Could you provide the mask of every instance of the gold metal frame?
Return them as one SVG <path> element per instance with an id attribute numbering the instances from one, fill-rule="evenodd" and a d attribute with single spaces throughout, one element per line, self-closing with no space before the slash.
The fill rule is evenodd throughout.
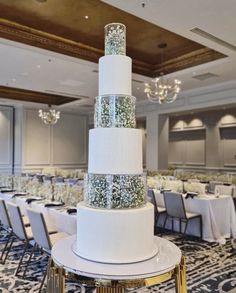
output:
<path id="1" fill-rule="evenodd" d="M 72 273 L 68 273 L 67 276 L 72 279 L 80 283 L 96 287 L 96 293 L 124 293 L 126 288 L 138 288 L 151 286 L 156 285 L 169 280 L 175 277 L 175 283 L 176 293 L 187 293 L 186 276 L 186 266 L 185 257 L 181 257 L 181 262 L 177 265 L 175 269 L 170 270 L 170 271 L 163 274 L 148 278 L 143 279 L 129 280 L 111 280 L 97 279 L 89 278 L 78 275 Z M 48 263 L 47 276 L 47 293 L 65 293 L 65 278 L 66 274 L 64 268 L 58 266 L 50 259 Z"/>

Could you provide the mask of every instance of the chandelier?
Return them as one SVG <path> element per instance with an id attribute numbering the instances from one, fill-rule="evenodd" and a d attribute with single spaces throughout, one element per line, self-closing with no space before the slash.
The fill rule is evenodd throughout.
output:
<path id="1" fill-rule="evenodd" d="M 144 91 L 147 95 L 147 97 L 149 101 L 154 102 L 161 104 L 166 103 L 171 103 L 175 101 L 180 90 L 181 81 L 177 79 L 172 79 L 163 75 L 165 74 L 162 72 L 159 77 L 156 78 L 147 83 L 145 83 L 145 87 Z M 167 43 L 163 43 L 158 45 L 159 48 L 163 49 L 167 47 Z M 162 59 L 163 59 L 163 53 L 162 55 Z"/>
<path id="2" fill-rule="evenodd" d="M 52 125 L 56 124 L 58 120 L 60 117 L 60 111 L 56 111 L 55 109 L 51 109 L 51 105 L 49 105 L 49 111 L 43 111 L 41 108 L 38 113 L 40 118 L 41 118 L 44 123 L 48 125 Z"/>

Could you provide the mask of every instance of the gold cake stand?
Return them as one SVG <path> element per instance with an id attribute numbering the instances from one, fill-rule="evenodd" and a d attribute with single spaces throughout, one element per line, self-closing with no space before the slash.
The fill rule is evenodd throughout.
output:
<path id="1" fill-rule="evenodd" d="M 149 260 L 135 264 L 124 264 L 119 265 L 98 263 L 81 258 L 76 255 L 73 250 L 73 245 L 75 241 L 75 236 L 71 236 L 58 242 L 53 248 L 51 257 L 48 264 L 47 275 L 47 293 L 65 293 L 65 278 L 67 277 L 82 285 L 94 286 L 97 293 L 122 293 L 129 288 L 138 288 L 147 287 L 159 284 L 174 278 L 175 280 L 175 288 L 177 293 L 187 293 L 186 280 L 186 272 L 185 259 L 182 255 L 178 247 L 168 240 L 156 237 L 160 246 L 158 255 Z"/>

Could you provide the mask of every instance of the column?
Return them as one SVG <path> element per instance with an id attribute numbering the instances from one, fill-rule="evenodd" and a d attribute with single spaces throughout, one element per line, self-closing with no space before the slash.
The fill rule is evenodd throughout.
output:
<path id="1" fill-rule="evenodd" d="M 146 119 L 147 135 L 147 152 L 146 154 L 147 170 L 152 170 L 152 171 L 160 169 L 168 169 L 168 158 L 169 124 L 169 119 L 168 115 L 161 115 L 156 112 L 152 112 L 147 115 Z"/>
<path id="2" fill-rule="evenodd" d="M 214 115 L 212 112 L 210 117 L 206 117 L 206 167 L 211 168 L 218 168 L 222 165 L 221 158 L 220 132 L 219 129 L 219 119 L 218 115 Z"/>

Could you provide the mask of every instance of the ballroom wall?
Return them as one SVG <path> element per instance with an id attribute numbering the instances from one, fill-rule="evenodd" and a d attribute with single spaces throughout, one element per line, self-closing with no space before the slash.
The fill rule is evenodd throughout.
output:
<path id="1" fill-rule="evenodd" d="M 13 127 L 13 108 L 0 107 L 0 112 L 0 163 L 1 173 L 11 173 L 12 159 L 13 156 L 11 146 L 14 140 L 15 149 L 14 154 L 14 159 L 15 173 L 27 171 L 31 171 L 35 172 L 40 171 L 45 167 L 52 166 L 71 169 L 78 168 L 85 168 L 87 165 L 87 145 L 88 129 L 87 116 L 73 113 L 61 113 L 61 117 L 57 124 L 53 126 L 46 125 L 40 120 L 36 109 L 28 109 L 20 107 L 15 109 L 15 122 Z M 15 134 L 13 139 L 12 133 L 13 129 Z"/>
<path id="2" fill-rule="evenodd" d="M 147 143 L 146 148 L 146 166 L 147 170 L 167 169 L 169 164 L 175 164 L 178 168 L 199 171 L 231 171 L 236 172 L 236 138 L 236 123 L 235 119 L 236 115 L 236 81 L 232 81 L 223 84 L 182 92 L 174 103 L 161 105 L 157 103 L 150 103 L 147 99 L 140 102 L 137 106 L 137 117 L 146 117 L 146 123 Z"/>
<path id="3" fill-rule="evenodd" d="M 236 167 L 236 108 L 232 108 L 225 110 L 217 110 L 174 117 L 170 117 L 169 126 L 170 124 L 169 135 L 169 157 L 168 162 L 182 168 L 201 168 L 226 170 Z"/>
<path id="4" fill-rule="evenodd" d="M 13 153 L 13 109 L 12 107 L 0 106 L 0 173 L 7 173 L 12 171 Z"/>

